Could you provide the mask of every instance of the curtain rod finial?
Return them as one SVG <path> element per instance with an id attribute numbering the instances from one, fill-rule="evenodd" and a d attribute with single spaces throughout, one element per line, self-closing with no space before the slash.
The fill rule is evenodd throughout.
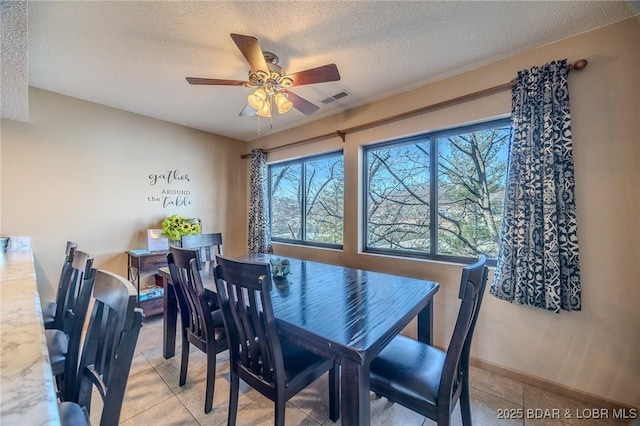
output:
<path id="1" fill-rule="evenodd" d="M 571 66 L 572 69 L 577 70 L 581 70 L 585 68 L 587 66 L 588 62 L 586 59 L 581 59 L 577 61 Z"/>

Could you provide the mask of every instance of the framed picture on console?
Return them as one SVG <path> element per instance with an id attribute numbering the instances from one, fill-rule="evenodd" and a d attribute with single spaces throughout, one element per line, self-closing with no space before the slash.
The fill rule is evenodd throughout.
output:
<path id="1" fill-rule="evenodd" d="M 168 238 L 164 237 L 161 229 L 147 229 L 147 246 L 148 250 L 152 252 L 157 251 L 169 251 L 169 245 Z"/>

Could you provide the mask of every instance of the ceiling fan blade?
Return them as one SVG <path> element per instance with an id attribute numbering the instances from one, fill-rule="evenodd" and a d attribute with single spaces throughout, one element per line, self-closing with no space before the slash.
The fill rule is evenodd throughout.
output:
<path id="1" fill-rule="evenodd" d="M 244 86 L 249 82 L 237 80 L 217 79 L 206 78 L 186 77 L 187 83 L 194 85 L 216 85 L 239 86 Z"/>
<path id="2" fill-rule="evenodd" d="M 336 64 L 329 64 L 327 65 L 318 67 L 299 72 L 293 73 L 285 76 L 293 80 L 293 86 L 297 86 L 341 80 Z"/>
<path id="3" fill-rule="evenodd" d="M 254 109 L 247 103 L 240 113 L 239 116 L 252 116 L 256 115 L 257 111 Z"/>
<path id="4" fill-rule="evenodd" d="M 265 72 L 269 72 L 263 53 L 258 41 L 255 37 L 231 33 L 230 35 L 249 64 L 251 68 L 251 72 L 255 73 L 260 70 Z"/>
<path id="5" fill-rule="evenodd" d="M 313 113 L 319 109 L 319 107 L 303 98 L 287 90 L 285 90 L 288 96 L 288 100 L 292 103 L 294 108 L 295 108 L 304 114 L 309 115 Z"/>

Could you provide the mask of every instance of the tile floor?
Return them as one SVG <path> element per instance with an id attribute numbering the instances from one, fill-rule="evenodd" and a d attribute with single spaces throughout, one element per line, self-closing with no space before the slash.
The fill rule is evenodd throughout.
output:
<path id="1" fill-rule="evenodd" d="M 122 426 L 147 425 L 226 425 L 229 392 L 227 351 L 218 355 L 217 372 L 213 408 L 209 414 L 204 414 L 204 404 L 206 357 L 196 349 L 191 350 L 187 382 L 182 388 L 178 386 L 180 355 L 179 346 L 174 357 L 166 361 L 162 355 L 162 316 L 146 318 L 139 339 L 129 379 L 120 420 Z M 620 424 L 640 426 L 639 420 L 589 419 L 589 414 L 601 413 L 587 404 L 548 392 L 538 388 L 476 368 L 472 368 L 471 375 L 472 420 L 475 426 L 512 425 L 578 425 L 582 426 Z M 286 425 L 335 425 L 328 418 L 328 384 L 326 374 L 287 403 Z M 237 425 L 273 425 L 273 403 L 246 385 L 241 391 Z M 371 425 L 434 425 L 435 423 L 403 407 L 372 395 L 371 402 Z M 461 425 L 460 410 L 456 407 L 452 420 L 453 425 Z M 514 415 L 520 419 L 501 419 L 499 414 Z M 613 417 L 612 411 L 605 411 L 609 416 Z M 545 414 L 554 418 L 540 418 Z"/>

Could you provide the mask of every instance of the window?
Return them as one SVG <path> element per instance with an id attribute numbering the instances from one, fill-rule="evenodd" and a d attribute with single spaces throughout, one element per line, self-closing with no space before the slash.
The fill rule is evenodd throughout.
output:
<path id="1" fill-rule="evenodd" d="M 494 260 L 498 254 L 508 158 L 509 120 L 505 119 L 476 125 L 402 139 L 366 147 L 364 151 L 364 204 L 364 249 L 369 252 L 452 260 L 461 260 L 483 254 Z"/>
<path id="2" fill-rule="evenodd" d="M 343 240 L 344 174 L 343 153 L 339 152 L 306 158 L 299 160 L 269 165 L 270 211 L 272 240 L 276 241 L 338 248 L 342 248 Z"/>

